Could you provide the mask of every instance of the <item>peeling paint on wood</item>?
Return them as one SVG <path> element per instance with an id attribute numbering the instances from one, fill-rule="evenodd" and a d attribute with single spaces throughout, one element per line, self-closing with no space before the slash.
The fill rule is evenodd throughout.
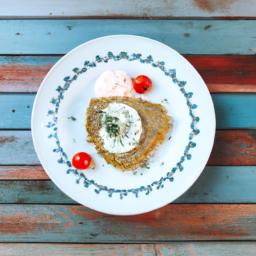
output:
<path id="1" fill-rule="evenodd" d="M 0 244 L 0 255 L 9 256 L 14 256 L 21 255 L 32 256 L 36 255 L 45 256 L 51 256 L 55 255 L 62 256 L 90 256 L 125 256 L 156 256 L 155 247 L 153 244 L 58 244 L 35 244 L 13 243 L 11 244 Z"/>
<path id="2" fill-rule="evenodd" d="M 255 113 L 256 105 L 256 94 L 213 94 L 212 97 L 214 104 L 216 112 L 217 122 L 217 129 L 247 128 L 252 129 L 256 128 L 256 117 Z M 0 129 L 30 129 L 30 124 L 31 110 L 35 96 L 32 94 L 0 94 L 0 108 L 3 112 L 0 121 Z"/>
<path id="3" fill-rule="evenodd" d="M 240 0 L 185 0 L 174 2 L 171 0 L 160 0 L 156 1 L 152 0 L 139 0 L 135 1 L 129 0 L 122 2 L 112 0 L 108 0 L 108 4 L 106 5 L 104 0 L 99 0 L 95 1 L 91 0 L 87 0 L 85 5 L 82 0 L 73 0 L 72 3 L 68 0 L 56 1 L 51 1 L 47 0 L 43 1 L 35 0 L 24 0 L 21 2 L 17 0 L 12 0 L 10 4 L 2 4 L 0 11 L 0 15 L 3 17 L 13 18 L 22 17 L 30 18 L 37 17 L 53 18 L 60 17 L 107 17 L 141 17 L 146 18 L 161 17 L 165 18 L 180 17 L 221 17 L 225 16 L 230 17 L 254 17 L 256 12 L 254 0 L 248 0 L 244 1 Z"/>
<path id="4" fill-rule="evenodd" d="M 228 167 L 220 166 L 210 167 L 208 166 L 193 186 L 183 195 L 174 202 L 177 203 L 256 203 L 256 166 L 251 166 L 246 167 L 244 166 Z M 0 204 L 16 203 L 17 204 L 77 204 L 73 200 L 69 198 L 63 193 L 49 180 L 35 180 L 37 177 L 28 176 L 28 180 L 1 180 L 1 173 L 2 171 L 0 167 Z M 30 168 L 33 170 L 33 166 Z M 25 167 L 28 169 L 31 167 Z"/>
<path id="5" fill-rule="evenodd" d="M 140 242 L 190 240 L 252 240 L 256 238 L 256 231 L 253 224 L 256 220 L 256 205 L 247 205 L 231 204 L 227 205 L 219 204 L 172 204 L 153 212 L 141 215 L 123 217 L 119 216 L 111 216 L 95 212 L 82 206 L 34 205 L 0 205 L 0 242 L 66 242 L 70 243 L 74 242 L 78 243 L 91 242 L 111 242 Z"/>
<path id="6" fill-rule="evenodd" d="M 253 56 L 230 56 L 218 55 L 220 56 L 212 55 L 185 55 L 186 58 L 192 63 L 202 76 L 211 92 L 256 92 L 256 58 Z M 41 82 L 46 74 L 52 66 L 61 56 L 4 56 L 0 57 L 0 92 L 36 92 Z M 184 37 L 189 37 L 190 33 L 184 33 Z M 208 25 L 203 29 L 206 29 Z"/>
<path id="7" fill-rule="evenodd" d="M 13 165 L 17 164 L 21 165 L 34 164 L 38 164 L 39 162 L 36 155 L 32 142 L 31 134 L 30 131 L 0 131 L 0 165 Z"/>
<path id="8" fill-rule="evenodd" d="M 215 142 L 211 156 L 208 164 L 213 165 L 256 165 L 256 130 L 252 130 L 248 131 L 244 130 L 240 131 L 236 130 L 224 130 L 216 132 Z"/>
<path id="9" fill-rule="evenodd" d="M 172 47 L 183 54 L 236 54 L 255 55 L 256 51 L 256 40 L 255 36 L 256 30 L 255 22 L 252 20 L 163 20 L 127 20 L 105 19 L 51 20 L 43 20 L 0 20 L 0 35 L 5 35 L 1 40 L 0 54 L 63 54 L 80 44 L 97 37 L 115 34 L 135 34 L 158 40 Z M 60 38 L 65 38 L 65 43 L 60 43 Z M 205 30 L 204 27 L 211 25 L 211 29 Z M 189 33 L 190 37 L 184 37 L 184 33 Z M 66 27 L 71 26 L 71 31 Z M 21 35 L 16 35 L 17 31 Z"/>
<path id="10" fill-rule="evenodd" d="M 239 242 L 186 242 L 158 244 L 155 245 L 156 253 L 157 256 L 211 256 L 239 256 L 243 255 L 250 256 L 255 256 L 256 246 L 255 242 Z"/>
<path id="11" fill-rule="evenodd" d="M 43 166 L 1 166 L 0 164 L 0 180 L 49 180 L 49 178 L 48 176 L 42 167 Z"/>
<path id="12" fill-rule="evenodd" d="M 47 244 L 39 243 L 35 244 L 31 243 L 28 244 L 24 243 L 0 243 L 0 255 L 13 256 L 21 255 L 32 256 L 36 255 L 45 256 L 53 255 L 70 256 L 98 255 L 105 256 L 202 256 L 200 255 L 209 256 L 217 256 L 215 255 L 224 256 L 239 256 L 243 255 L 250 256 L 255 256 L 256 247 L 255 242 L 234 242 L 179 242 L 147 244 L 67 244 L 55 243 Z"/>
<path id="13" fill-rule="evenodd" d="M 256 158 L 255 151 L 256 145 L 255 130 L 217 130 L 216 137 L 214 147 L 209 162 L 210 165 L 256 165 Z M 0 163 L 3 165 L 20 165 L 25 164 L 30 165 L 39 163 L 33 148 L 31 135 L 29 131 L 0 131 L 0 141 L 4 139 L 6 141 L 15 136 L 16 140 L 15 141 L 11 141 L 0 144 Z M 43 177 L 42 170 L 40 171 L 38 178 Z M 31 175 L 36 173 L 38 171 L 34 168 Z M 5 169 L 4 175 L 8 175 L 8 169 Z M 11 167 L 10 171 L 11 173 L 15 170 Z M 0 172 L 1 170 L 5 167 L 0 167 Z M 30 174 L 30 170 L 26 170 Z M 18 171 L 17 171 L 15 175 L 18 175 Z M 34 179 L 32 177 L 27 179 Z M 17 151 L 20 154 L 16 154 Z M 22 170 L 19 172 L 22 173 Z"/>

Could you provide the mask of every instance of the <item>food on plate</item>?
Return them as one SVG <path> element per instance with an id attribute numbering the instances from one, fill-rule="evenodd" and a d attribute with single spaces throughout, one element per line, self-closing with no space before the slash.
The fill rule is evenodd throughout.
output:
<path id="1" fill-rule="evenodd" d="M 131 78 L 124 71 L 116 70 L 111 70 L 103 72 L 96 81 L 95 86 L 95 96 L 98 97 L 119 96 L 125 96 L 134 97 L 136 93 L 133 88 Z"/>
<path id="2" fill-rule="evenodd" d="M 72 163 L 73 167 L 78 168 L 76 169 L 82 170 L 92 168 L 94 168 L 94 163 L 91 156 L 88 153 L 84 152 L 79 152 L 75 154 L 72 159 Z"/>
<path id="3" fill-rule="evenodd" d="M 137 76 L 137 77 L 133 79 L 133 87 L 136 92 L 142 94 L 148 91 L 152 86 L 152 82 L 150 78 L 144 75 L 141 75 Z"/>
<path id="4" fill-rule="evenodd" d="M 172 125 L 171 119 L 168 115 L 166 109 L 160 104 L 152 103 L 143 99 L 121 96 L 113 96 L 109 97 L 91 98 L 86 115 L 86 127 L 88 134 L 88 141 L 94 143 L 97 151 L 102 155 L 107 162 L 115 167 L 124 171 L 133 170 L 144 164 L 159 144 L 163 143 L 166 136 Z"/>

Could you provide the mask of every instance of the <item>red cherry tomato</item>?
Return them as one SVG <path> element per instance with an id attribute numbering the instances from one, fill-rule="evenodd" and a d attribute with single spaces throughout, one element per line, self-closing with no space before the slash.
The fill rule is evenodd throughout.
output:
<path id="1" fill-rule="evenodd" d="M 141 75 L 137 76 L 137 77 L 133 79 L 133 87 L 137 93 L 143 94 L 144 93 L 149 89 L 152 87 L 152 82 L 150 78 L 144 75 Z"/>
<path id="2" fill-rule="evenodd" d="M 78 153 L 77 153 L 73 156 L 72 161 L 72 165 L 76 168 L 81 170 L 86 169 L 90 167 L 92 161 L 92 157 L 88 154 L 84 152 L 80 152 Z"/>

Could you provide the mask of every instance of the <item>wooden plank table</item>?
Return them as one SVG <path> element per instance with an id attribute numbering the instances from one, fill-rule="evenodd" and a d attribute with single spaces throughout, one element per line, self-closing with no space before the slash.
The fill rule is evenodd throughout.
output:
<path id="1" fill-rule="evenodd" d="M 9 0 L 8 3 L 0 0 L 0 140 L 0 255 L 122 255 L 146 256 L 189 255 L 233 255 L 256 256 L 256 99 L 256 0 L 237 1 L 203 0 L 188 0 L 176 1 L 168 0 L 150 1 L 79 0 L 69 1 Z M 31 138 L 30 125 L 31 109 L 35 95 L 44 76 L 54 63 L 70 49 L 87 40 L 100 36 L 119 33 L 136 34 L 146 36 L 159 40 L 176 49 L 196 67 L 206 82 L 214 102 L 217 118 L 217 130 L 214 148 L 205 171 L 191 189 L 172 204 L 150 213 L 129 217 L 118 217 L 101 214 L 79 205 L 65 195 L 51 182 L 41 166 L 34 151 Z"/>

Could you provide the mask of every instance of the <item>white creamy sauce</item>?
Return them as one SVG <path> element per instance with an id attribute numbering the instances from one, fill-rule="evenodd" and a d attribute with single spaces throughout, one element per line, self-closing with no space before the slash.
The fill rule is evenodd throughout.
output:
<path id="1" fill-rule="evenodd" d="M 124 153 L 129 151 L 136 147 L 139 143 L 142 132 L 142 122 L 140 117 L 136 110 L 129 106 L 125 104 L 121 103 L 110 103 L 107 108 L 103 109 L 102 117 L 101 122 L 102 122 L 102 126 L 98 134 L 102 137 L 104 149 L 111 153 Z"/>

